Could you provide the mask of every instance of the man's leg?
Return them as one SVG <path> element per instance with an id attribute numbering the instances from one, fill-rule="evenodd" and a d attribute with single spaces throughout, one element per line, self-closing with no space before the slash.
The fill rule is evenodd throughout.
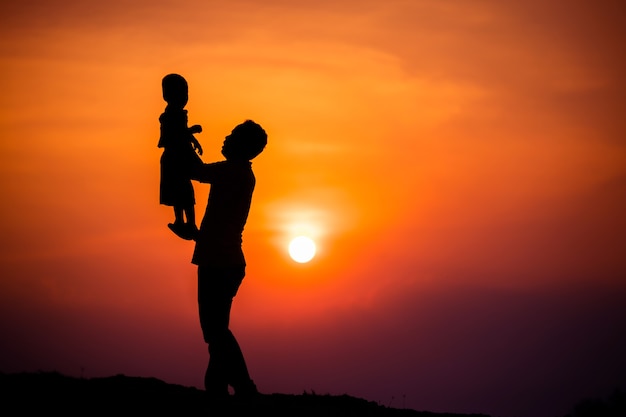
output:
<path id="1" fill-rule="evenodd" d="M 206 392 L 209 396 L 219 398 L 228 396 L 228 379 L 227 375 L 228 367 L 228 361 L 224 345 L 228 329 L 230 310 L 232 300 L 224 296 L 219 284 L 220 277 L 215 269 L 198 266 L 198 301 L 200 322 L 204 339 L 209 348 L 209 360 L 204 380 Z"/>
<path id="2" fill-rule="evenodd" d="M 244 398 L 253 396 L 258 394 L 256 386 L 250 377 L 249 373 L 243 354 L 235 337 L 229 329 L 229 331 L 224 339 L 225 345 L 225 349 L 227 353 L 228 363 L 228 383 L 234 388 L 235 396 Z"/>
<path id="3" fill-rule="evenodd" d="M 210 359 L 205 376 L 205 388 L 209 394 L 219 396 L 228 394 L 228 384 L 233 387 L 236 395 L 244 397 L 258 394 L 255 384 L 251 380 L 243 354 L 237 341 L 229 328 L 229 321 L 233 298 L 236 294 L 245 274 L 245 268 L 233 268 L 225 269 L 198 267 L 198 297 L 201 325 L 205 341 L 208 343 Z"/>

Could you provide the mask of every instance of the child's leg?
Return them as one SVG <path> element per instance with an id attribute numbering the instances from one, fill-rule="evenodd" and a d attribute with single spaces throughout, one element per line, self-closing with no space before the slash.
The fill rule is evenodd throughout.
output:
<path id="1" fill-rule="evenodd" d="M 186 218 L 188 224 L 192 225 L 196 225 L 195 216 L 195 210 L 194 205 L 190 205 L 184 209 L 185 214 Z"/>
<path id="2" fill-rule="evenodd" d="M 184 211 L 183 207 L 179 206 L 174 206 L 175 222 L 175 224 L 182 224 L 184 223 L 184 219 L 183 215 Z"/>
<path id="3" fill-rule="evenodd" d="M 195 220 L 195 211 L 193 204 L 185 208 L 185 211 L 187 222 L 185 225 L 185 227 L 188 232 L 188 237 L 195 240 L 197 235 L 198 231 Z"/>
<path id="4" fill-rule="evenodd" d="M 168 226 L 177 236 L 186 240 L 192 240 L 194 237 L 197 230 L 195 224 L 185 223 L 184 214 L 188 214 L 186 215 L 189 216 L 187 209 L 180 206 L 174 206 L 175 218 L 175 223 L 169 223 Z"/>

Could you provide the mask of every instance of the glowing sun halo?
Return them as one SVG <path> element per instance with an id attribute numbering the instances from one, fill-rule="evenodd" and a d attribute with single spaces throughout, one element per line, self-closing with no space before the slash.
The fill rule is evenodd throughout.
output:
<path id="1" fill-rule="evenodd" d="M 295 238 L 290 242 L 288 250 L 289 250 L 289 254 L 293 260 L 299 263 L 304 263 L 308 262 L 315 256 L 316 250 L 316 246 L 312 239 L 304 236 L 300 236 Z"/>

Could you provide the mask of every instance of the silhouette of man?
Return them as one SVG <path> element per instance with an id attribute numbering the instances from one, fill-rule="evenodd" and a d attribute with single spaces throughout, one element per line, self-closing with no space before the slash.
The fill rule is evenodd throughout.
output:
<path id="1" fill-rule="evenodd" d="M 237 398 L 246 398 L 258 394 L 256 386 L 250 377 L 245 360 L 239 345 L 229 327 L 229 322 L 232 302 L 245 275 L 246 264 L 242 248 L 242 233 L 247 220 L 256 180 L 252 168 L 252 160 L 263 151 L 267 143 L 267 135 L 263 128 L 252 120 L 247 120 L 234 128 L 224 140 L 221 153 L 227 160 L 213 163 L 203 163 L 193 171 L 193 180 L 211 184 L 206 210 L 197 235 L 192 263 L 198 266 L 198 298 L 200 325 L 209 351 L 209 360 L 204 382 L 207 395 L 211 400 L 223 400 L 229 398 L 228 386 L 232 387 Z"/>

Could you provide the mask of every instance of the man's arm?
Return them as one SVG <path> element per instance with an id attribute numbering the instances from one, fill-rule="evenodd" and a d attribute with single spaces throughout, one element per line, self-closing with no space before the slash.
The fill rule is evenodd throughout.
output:
<path id="1" fill-rule="evenodd" d="M 223 162 L 216 162 L 212 163 L 205 163 L 194 165 L 191 170 L 191 179 L 204 183 L 212 183 L 219 177 L 222 170 Z"/>

